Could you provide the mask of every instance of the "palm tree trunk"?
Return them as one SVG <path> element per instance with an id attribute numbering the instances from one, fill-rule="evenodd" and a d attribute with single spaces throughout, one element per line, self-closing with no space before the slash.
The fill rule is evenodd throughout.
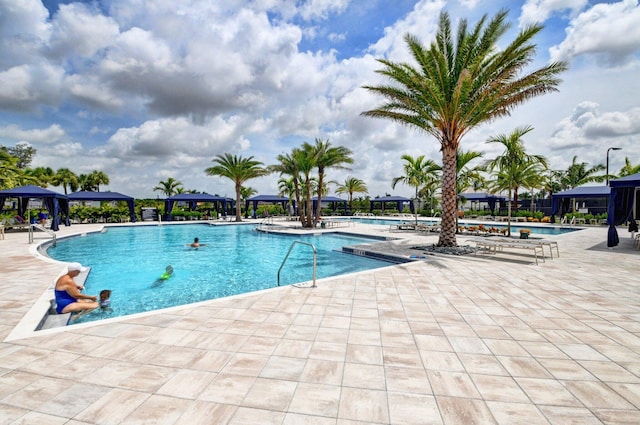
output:
<path id="1" fill-rule="evenodd" d="M 511 212 L 512 194 L 511 187 L 508 191 L 508 207 L 507 226 L 507 236 L 511 236 Z"/>
<path id="2" fill-rule="evenodd" d="M 441 230 L 438 242 L 438 246 L 452 247 L 457 246 L 456 237 L 457 198 L 456 193 L 456 147 L 448 146 L 451 144 L 443 144 L 443 160 L 442 195 L 442 209 Z"/>
<path id="3" fill-rule="evenodd" d="M 240 222 L 242 221 L 241 214 L 241 185 L 236 183 L 236 222 Z"/>

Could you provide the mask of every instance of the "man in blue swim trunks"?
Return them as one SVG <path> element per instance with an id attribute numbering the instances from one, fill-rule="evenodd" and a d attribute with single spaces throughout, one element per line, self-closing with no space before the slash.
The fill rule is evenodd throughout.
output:
<path id="1" fill-rule="evenodd" d="M 80 263 L 70 263 L 67 267 L 67 273 L 63 275 L 56 281 L 55 288 L 56 310 L 59 314 L 68 313 L 77 313 L 74 318 L 81 316 L 99 307 L 97 300 L 97 296 L 87 295 L 81 293 L 74 279 L 85 269 Z"/>

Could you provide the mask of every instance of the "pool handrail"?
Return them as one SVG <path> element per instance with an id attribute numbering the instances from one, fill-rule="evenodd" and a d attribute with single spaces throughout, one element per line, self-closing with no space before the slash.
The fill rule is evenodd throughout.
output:
<path id="1" fill-rule="evenodd" d="M 317 252 L 316 247 L 311 243 L 295 240 L 291 245 L 284 259 L 283 260 L 281 265 L 278 270 L 277 277 L 277 285 L 280 286 L 280 273 L 293 248 L 297 244 L 301 244 L 306 245 L 311 247 L 313 251 L 313 279 L 312 288 L 316 288 L 316 272 Z"/>

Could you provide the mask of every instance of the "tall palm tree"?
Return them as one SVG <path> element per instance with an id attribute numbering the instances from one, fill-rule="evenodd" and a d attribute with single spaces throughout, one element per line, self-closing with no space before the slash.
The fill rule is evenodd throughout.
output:
<path id="1" fill-rule="evenodd" d="M 68 193 L 68 188 L 73 192 L 77 191 L 78 185 L 78 176 L 69 169 L 67 168 L 61 168 L 56 171 L 52 183 L 55 186 L 62 186 L 66 196 Z"/>
<path id="2" fill-rule="evenodd" d="M 278 155 L 277 159 L 280 163 L 269 166 L 268 169 L 272 172 L 278 172 L 281 176 L 286 175 L 292 176 L 291 177 L 294 192 L 293 192 L 296 204 L 300 215 L 300 219 L 302 219 L 302 215 L 300 187 L 300 176 L 296 157 L 297 157 L 299 149 L 293 149 L 292 154 L 282 154 Z"/>
<path id="3" fill-rule="evenodd" d="M 254 178 L 269 174 L 268 170 L 262 167 L 263 163 L 258 161 L 254 160 L 252 156 L 245 158 L 227 153 L 223 155 L 218 155 L 212 160 L 216 165 L 205 169 L 206 174 L 214 176 L 219 176 L 228 178 L 234 181 L 236 198 L 236 222 L 242 222 L 241 211 L 241 204 L 242 186 L 244 182 Z"/>
<path id="4" fill-rule="evenodd" d="M 403 166 L 404 172 L 404 176 L 394 177 L 392 181 L 392 188 L 395 188 L 398 183 L 402 183 L 413 187 L 415 191 L 415 198 L 417 202 L 419 195 L 419 190 L 427 181 L 429 175 L 435 175 L 442 168 L 431 159 L 425 159 L 424 155 L 419 156 L 416 158 L 406 154 L 401 157 L 405 162 Z M 417 209 L 415 212 L 415 219 L 417 223 Z"/>
<path id="5" fill-rule="evenodd" d="M 503 154 L 488 162 L 487 166 L 489 170 L 498 172 L 497 185 L 493 185 L 502 190 L 508 190 L 508 232 L 510 235 L 511 207 L 512 193 L 513 195 L 513 200 L 517 210 L 518 196 L 518 191 L 520 187 L 530 187 L 533 182 L 533 178 L 539 176 L 539 167 L 548 168 L 547 160 L 543 155 L 537 155 L 527 154 L 522 137 L 534 129 L 530 125 L 517 128 L 508 135 L 502 134 L 491 137 L 487 140 L 487 143 L 497 143 L 502 144 L 505 150 Z"/>
<path id="6" fill-rule="evenodd" d="M 484 166 L 480 165 L 471 166 L 471 162 L 482 157 L 484 152 L 459 150 L 456 156 L 456 191 L 458 198 L 458 202 L 463 203 L 467 201 L 459 195 L 471 188 L 475 189 L 482 186 L 484 178 L 483 179 L 482 172 L 486 171 Z M 456 213 L 456 219 L 459 217 Z"/>
<path id="7" fill-rule="evenodd" d="M 304 143 L 302 149 L 294 150 L 294 158 L 299 173 L 300 173 L 302 180 L 301 185 L 304 191 L 304 199 L 306 206 L 306 218 L 303 216 L 304 212 L 301 207 L 300 216 L 303 227 L 309 228 L 314 227 L 312 204 L 312 190 L 314 186 L 314 182 L 311 173 L 317 165 L 317 157 L 316 152 L 313 146 L 307 143 Z"/>
<path id="8" fill-rule="evenodd" d="M 93 170 L 89 176 L 89 177 L 95 190 L 95 191 L 99 192 L 101 184 L 106 185 L 108 185 L 110 181 L 108 175 L 102 171 L 98 170 Z"/>
<path id="9" fill-rule="evenodd" d="M 324 188 L 324 177 L 327 168 L 349 169 L 343 164 L 352 164 L 353 160 L 351 157 L 352 151 L 346 147 L 340 146 L 333 147 L 329 141 L 324 141 L 320 139 L 316 138 L 313 146 L 307 143 L 303 147 L 304 151 L 307 147 L 315 154 L 318 171 L 317 211 L 315 212 L 314 227 L 321 214 L 322 191 Z"/>
<path id="10" fill-rule="evenodd" d="M 598 164 L 589 168 L 586 162 L 577 163 L 577 156 L 573 156 L 572 163 L 562 175 L 561 178 L 561 183 L 563 190 L 570 189 L 589 183 L 596 182 L 603 182 L 606 178 L 606 174 L 598 175 L 597 173 L 605 170 L 606 166 L 602 164 Z"/>
<path id="11" fill-rule="evenodd" d="M 182 183 L 176 180 L 172 177 L 168 177 L 166 181 L 160 181 L 158 186 L 153 187 L 153 191 L 157 191 L 163 193 L 166 197 L 170 197 L 176 194 L 178 194 L 180 189 L 182 189 Z"/>
<path id="12" fill-rule="evenodd" d="M 619 173 L 619 177 L 623 177 L 635 174 L 640 173 L 640 164 L 634 165 L 631 164 L 631 162 L 628 157 L 625 157 L 625 165 L 620 169 Z"/>
<path id="13" fill-rule="evenodd" d="M 55 174 L 52 168 L 48 167 L 38 167 L 34 168 L 25 168 L 25 174 L 33 178 L 33 180 L 37 182 L 37 185 L 43 188 L 47 188 L 49 184 L 53 181 Z"/>
<path id="14" fill-rule="evenodd" d="M 354 193 L 368 193 L 368 189 L 364 181 L 354 177 L 350 176 L 345 179 L 344 184 L 338 184 L 335 191 L 337 194 L 348 193 L 348 200 L 349 210 L 353 212 L 353 205 L 352 207 L 353 197 Z"/>
<path id="15" fill-rule="evenodd" d="M 385 67 L 377 72 L 389 78 L 396 85 L 365 86 L 365 88 L 384 97 L 388 102 L 362 114 L 366 116 L 388 119 L 420 129 L 433 136 L 439 141 L 443 157 L 442 200 L 443 204 L 442 227 L 438 246 L 456 246 L 456 155 L 463 136 L 476 127 L 486 122 L 509 115 L 515 107 L 534 97 L 556 90 L 560 81 L 557 76 L 567 68 L 566 62 L 556 62 L 526 74 L 525 69 L 533 61 L 536 47 L 530 40 L 544 28 L 537 24 L 523 28 L 512 42 L 498 49 L 498 41 L 508 31 L 507 10 L 501 10 L 488 22 L 486 14 L 472 29 L 468 28 L 467 21 L 461 19 L 456 38 L 453 33 L 449 16 L 446 12 L 440 15 L 439 27 L 434 42 L 427 48 L 414 36 L 407 34 L 405 38 L 413 57 L 418 66 L 414 67 L 407 63 L 397 63 L 384 59 L 377 59 Z"/>
<path id="16" fill-rule="evenodd" d="M 10 189 L 19 186 L 24 172 L 18 165 L 19 159 L 10 154 L 7 150 L 0 149 L 0 189 Z"/>

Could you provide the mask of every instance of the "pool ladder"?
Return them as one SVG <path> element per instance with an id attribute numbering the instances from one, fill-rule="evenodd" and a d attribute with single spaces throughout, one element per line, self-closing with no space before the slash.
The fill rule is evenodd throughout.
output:
<path id="1" fill-rule="evenodd" d="M 314 245 L 310 243 L 301 241 L 294 241 L 291 245 L 285 257 L 282 262 L 277 274 L 277 283 L 280 287 L 280 274 L 283 267 L 293 249 L 296 244 L 300 244 L 310 246 L 313 251 L 313 281 L 312 288 L 316 288 L 316 273 L 317 253 L 316 249 Z"/>

